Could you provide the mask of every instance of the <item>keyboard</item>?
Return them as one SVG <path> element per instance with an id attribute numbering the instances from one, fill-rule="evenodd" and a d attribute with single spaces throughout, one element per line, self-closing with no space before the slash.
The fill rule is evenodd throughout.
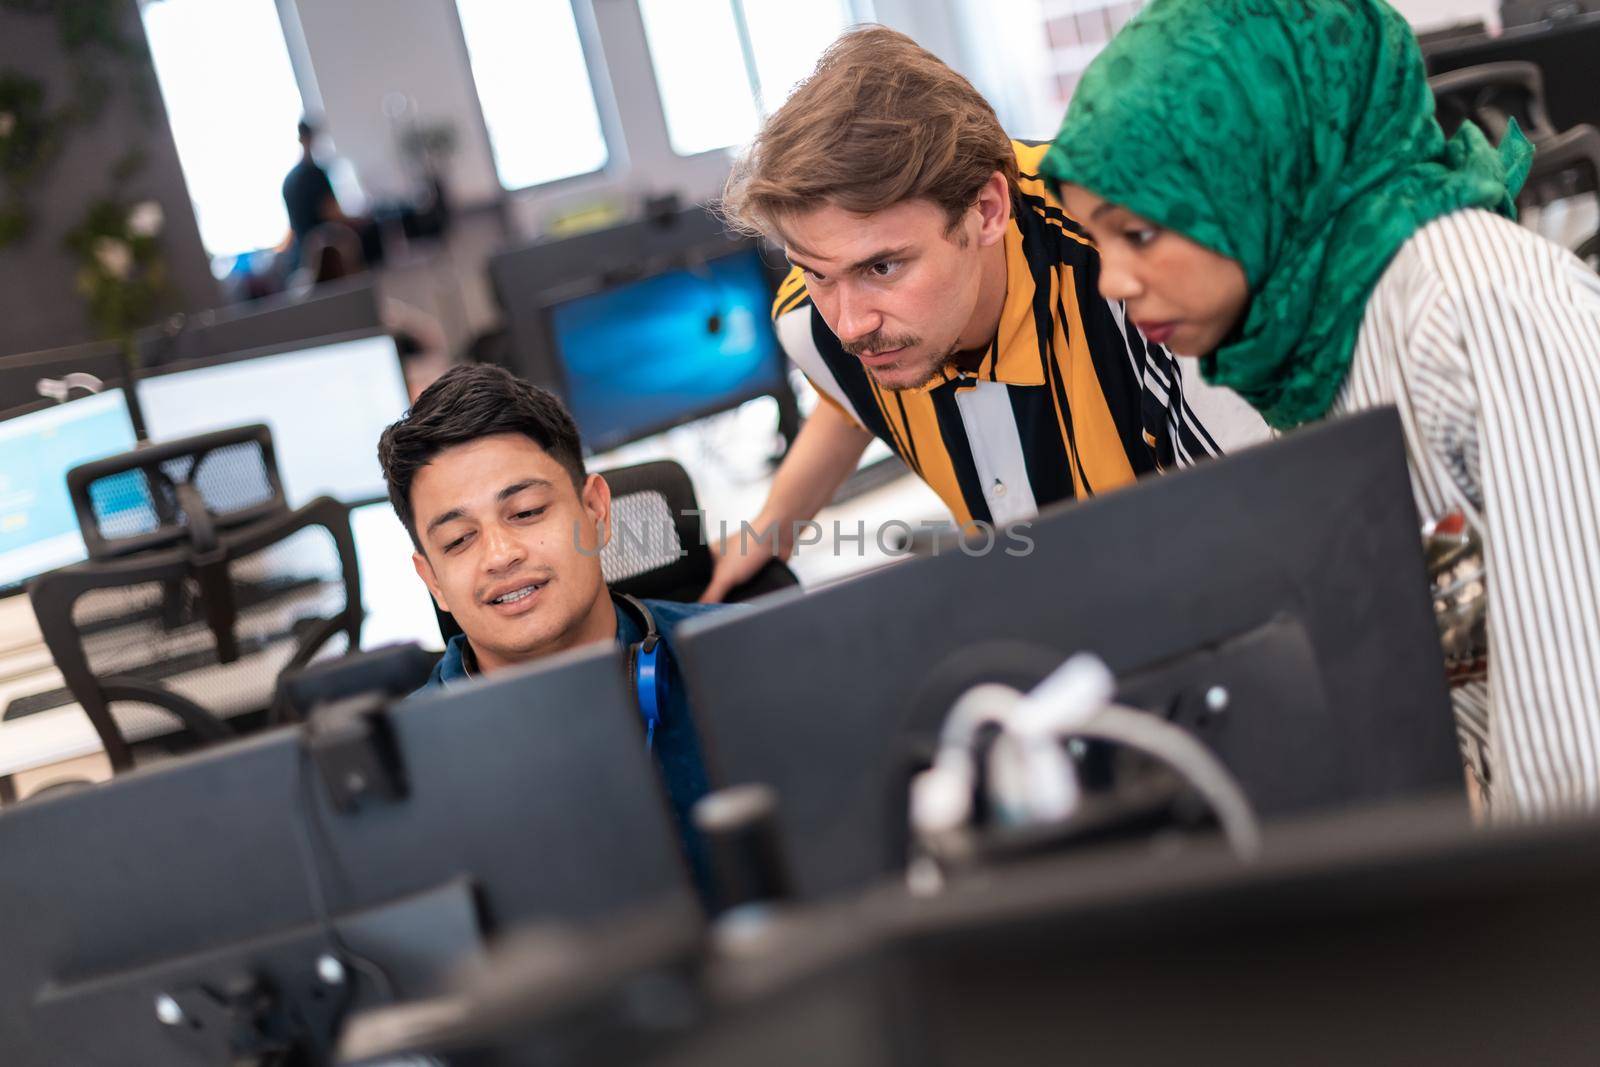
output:
<path id="1" fill-rule="evenodd" d="M 161 661 L 141 666 L 132 674 L 144 681 L 164 681 L 206 668 L 218 666 L 215 648 L 177 655 Z M 19 696 L 9 702 L 0 721 L 10 721 L 30 715 L 75 703 L 76 699 L 68 688 L 62 687 Z M 254 655 L 265 649 L 270 642 L 283 640 L 282 636 L 270 635 L 258 638 L 240 638 L 239 647 L 241 659 Z"/>

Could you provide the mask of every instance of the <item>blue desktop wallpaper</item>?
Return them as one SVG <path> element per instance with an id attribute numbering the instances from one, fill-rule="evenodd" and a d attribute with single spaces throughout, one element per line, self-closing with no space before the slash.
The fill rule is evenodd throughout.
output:
<path id="1" fill-rule="evenodd" d="M 66 471 L 83 463 L 133 449 L 136 440 L 121 390 L 113 391 L 10 419 L 0 431 L 0 585 L 8 585 L 83 558 L 83 545 L 65 481 Z"/>
<path id="2" fill-rule="evenodd" d="M 640 436 L 647 430 L 717 406 L 729 406 L 755 394 L 779 387 L 784 367 L 770 320 L 771 290 L 756 250 L 709 261 L 694 270 L 677 270 L 567 302 L 552 309 L 554 332 L 567 383 L 566 398 L 587 445 L 600 450 Z"/>

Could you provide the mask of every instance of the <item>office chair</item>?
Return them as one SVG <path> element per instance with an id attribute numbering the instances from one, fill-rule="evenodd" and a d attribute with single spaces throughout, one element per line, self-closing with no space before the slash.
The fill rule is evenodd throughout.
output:
<path id="1" fill-rule="evenodd" d="M 714 563 L 691 479 L 680 464 L 670 461 L 656 461 L 602 472 L 612 492 L 612 540 L 601 552 L 602 573 L 610 589 L 636 597 L 685 602 L 696 601 L 710 582 Z M 774 558 L 749 581 L 729 592 L 728 602 L 738 602 L 799 584 L 788 565 Z M 435 608 L 445 641 L 461 632 L 452 616 Z"/>
<path id="2" fill-rule="evenodd" d="M 69 690 L 93 723 L 116 773 L 134 765 L 133 742 L 171 736 L 175 718 L 191 740 L 206 744 L 236 736 L 228 716 L 270 708 L 279 673 L 305 665 L 318 655 L 357 649 L 363 614 L 354 543 L 347 506 L 325 496 L 292 510 L 285 500 L 268 427 L 255 425 L 154 445 L 75 468 L 68 473 L 69 490 L 89 556 L 89 561 L 43 575 L 30 583 L 29 592 L 41 631 Z"/>
<path id="3" fill-rule="evenodd" d="M 1452 135 L 1468 119 L 1481 127 L 1493 143 L 1500 143 L 1514 117 L 1536 147 L 1530 175 L 1518 200 L 1519 209 L 1542 205 L 1592 191 L 1600 198 L 1600 130 L 1585 124 L 1557 132 L 1549 115 L 1541 68 L 1530 62 L 1508 61 L 1463 68 L 1441 74 L 1428 79 L 1436 99 L 1437 117 L 1447 136 Z M 1600 270 L 1600 231 L 1580 244 L 1575 254 Z"/>
<path id="4" fill-rule="evenodd" d="M 1548 112 L 1542 72 L 1531 62 L 1505 61 L 1453 70 L 1430 78 L 1429 85 L 1435 96 L 1437 118 L 1446 136 L 1453 136 L 1464 121 L 1472 121 L 1482 129 L 1492 143 L 1499 144 L 1514 117 L 1526 136 L 1538 146 L 1558 133 Z"/>
<path id="5" fill-rule="evenodd" d="M 1535 155 L 1527 182 L 1518 200 L 1519 207 L 1539 206 L 1590 193 L 1600 218 L 1600 129 L 1586 124 L 1571 128 L 1541 144 Z M 1575 248 L 1575 255 L 1600 271 L 1600 225 L 1597 230 Z"/>
<path id="6" fill-rule="evenodd" d="M 714 562 L 692 483 L 686 471 L 674 461 L 658 461 L 602 472 L 612 490 L 612 541 L 602 553 L 602 568 L 610 587 L 629 595 L 679 601 L 696 601 L 710 581 Z M 774 558 L 750 580 L 729 593 L 729 602 L 743 601 L 799 583 L 787 565 Z"/>

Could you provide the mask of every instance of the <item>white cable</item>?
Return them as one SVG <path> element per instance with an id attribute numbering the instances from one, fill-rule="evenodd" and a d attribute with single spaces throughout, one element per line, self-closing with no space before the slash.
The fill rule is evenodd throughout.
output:
<path id="1" fill-rule="evenodd" d="M 1067 819 L 1076 811 L 1082 795 L 1073 761 L 1063 749 L 1061 739 L 1072 734 L 1111 700 L 1116 682 L 1107 667 L 1094 655 L 1081 653 L 1069 658 L 1007 712 L 1003 732 L 989 753 L 990 782 L 998 796 L 1000 813 L 1009 822 L 1055 822 Z"/>
<path id="2" fill-rule="evenodd" d="M 59 379 L 42 378 L 36 381 L 35 388 L 38 395 L 61 403 L 67 400 L 72 389 L 77 388 L 92 393 L 99 393 L 104 387 L 104 383 L 96 376 L 83 372 L 72 372 Z"/>
<path id="3" fill-rule="evenodd" d="M 994 725 L 1005 728 L 1014 707 L 1024 699 L 1024 694 L 1012 687 L 997 683 L 984 683 L 973 687 L 962 694 L 948 714 L 941 730 L 939 747 L 941 752 L 948 748 L 960 748 L 969 752 L 976 742 L 979 731 L 986 725 Z"/>
<path id="4" fill-rule="evenodd" d="M 1152 756 L 1169 765 L 1200 793 L 1215 813 L 1224 834 L 1237 855 L 1244 859 L 1253 859 L 1260 851 L 1260 829 L 1249 802 L 1231 775 L 1213 754 L 1185 731 L 1149 713 L 1113 704 L 1103 708 L 1078 730 L 1079 735 L 1121 744 Z"/>
<path id="5" fill-rule="evenodd" d="M 914 831 L 923 836 L 956 830 L 971 821 L 976 769 L 973 755 L 980 731 L 988 724 L 1000 727 L 989 753 L 987 784 L 996 821 L 1017 824 L 1064 821 L 1076 810 L 1081 794 L 1075 768 L 1062 743 L 1072 737 L 1088 737 L 1119 743 L 1161 760 L 1184 777 L 1211 806 L 1230 845 L 1241 858 L 1250 859 L 1260 851 L 1260 830 L 1248 800 L 1227 770 L 1207 749 L 1186 732 L 1150 714 L 1111 703 L 1116 681 L 1104 663 L 1092 654 L 1080 653 L 1067 660 L 1028 695 L 1000 684 L 981 684 L 963 694 L 946 717 L 933 767 L 913 778 L 909 810 Z"/>
<path id="6" fill-rule="evenodd" d="M 914 831 L 920 835 L 931 835 L 954 830 L 966 824 L 972 816 L 972 797 L 976 776 L 972 753 L 980 730 L 989 723 L 1003 728 L 1010 709 L 1022 699 L 1022 694 L 1014 688 L 997 684 L 983 684 L 966 691 L 951 709 L 941 729 L 939 747 L 932 766 L 914 777 L 911 784 L 910 817 Z"/>

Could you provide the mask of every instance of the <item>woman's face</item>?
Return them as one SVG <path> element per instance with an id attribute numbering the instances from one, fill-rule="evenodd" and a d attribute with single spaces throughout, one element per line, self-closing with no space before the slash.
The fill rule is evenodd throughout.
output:
<path id="1" fill-rule="evenodd" d="M 1180 355 L 1199 357 L 1215 351 L 1245 314 L 1250 296 L 1246 276 L 1239 263 L 1147 220 L 1080 187 L 1068 184 L 1062 186 L 1062 198 L 1068 214 L 1082 224 L 1096 243 L 1101 257 L 1099 288 L 1105 299 L 1126 303 L 1128 317 L 1150 341 L 1161 344 Z"/>

